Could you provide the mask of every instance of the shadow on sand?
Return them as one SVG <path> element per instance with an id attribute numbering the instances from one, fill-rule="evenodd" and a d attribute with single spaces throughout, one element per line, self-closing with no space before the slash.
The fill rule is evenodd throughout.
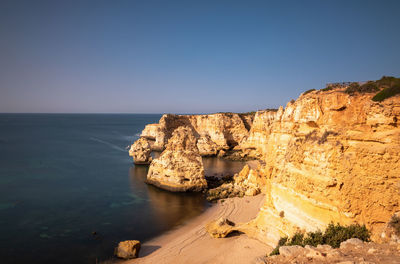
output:
<path id="1" fill-rule="evenodd" d="M 160 246 L 152 245 L 142 245 L 139 255 L 139 257 L 145 257 L 151 254 L 155 251 L 159 249 L 160 248 L 161 248 Z"/>

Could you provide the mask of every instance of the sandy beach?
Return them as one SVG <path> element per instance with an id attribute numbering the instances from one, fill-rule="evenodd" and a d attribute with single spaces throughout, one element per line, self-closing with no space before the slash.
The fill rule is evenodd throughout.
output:
<path id="1" fill-rule="evenodd" d="M 268 252 L 272 250 L 270 247 L 254 239 L 249 238 L 244 234 L 238 234 L 225 238 L 212 238 L 206 231 L 204 226 L 209 222 L 224 216 L 237 224 L 249 221 L 255 217 L 264 200 L 264 195 L 261 194 L 253 197 L 235 198 L 224 199 L 224 202 L 219 201 L 204 213 L 183 226 L 169 232 L 143 244 L 138 259 L 130 260 L 123 263 L 130 264 L 161 263 L 240 263 L 255 263 Z"/>

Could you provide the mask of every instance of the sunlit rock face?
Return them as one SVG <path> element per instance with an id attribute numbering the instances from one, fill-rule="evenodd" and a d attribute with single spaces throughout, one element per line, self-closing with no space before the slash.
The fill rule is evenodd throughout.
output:
<path id="1" fill-rule="evenodd" d="M 258 186 L 266 195 L 266 200 L 256 219 L 247 224 L 246 233 L 274 246 L 281 236 L 290 235 L 299 230 L 312 231 L 323 229 L 331 222 L 347 225 L 355 222 L 366 225 L 372 232 L 372 238 L 379 242 L 383 230 L 392 215 L 400 210 L 400 95 L 395 96 L 380 102 L 371 101 L 373 94 L 368 93 L 349 95 L 340 88 L 329 91 L 314 91 L 303 95 L 276 111 L 258 111 L 252 119 L 236 114 L 190 115 L 192 116 L 164 115 L 158 124 L 147 125 L 142 135 L 154 140 L 154 145 L 160 149 L 166 148 L 159 160 L 152 162 L 148 179 L 157 179 L 158 184 L 173 189 L 200 189 L 205 187 L 204 174 L 200 155 L 212 155 L 233 147 L 247 155 L 258 158 L 262 166 L 242 177 L 244 184 Z M 175 146 L 174 142 L 185 141 L 187 137 L 190 144 L 177 143 L 178 146 L 189 145 L 190 149 Z M 194 175 L 193 180 L 187 175 Z M 179 132 L 174 136 L 177 127 Z"/>
<path id="2" fill-rule="evenodd" d="M 270 133 L 277 115 L 277 111 L 266 110 L 264 111 L 257 111 L 255 114 L 248 136 L 243 140 L 241 142 L 237 149 L 241 150 L 248 155 L 252 157 L 261 159 L 266 154 L 267 150 L 267 145 Z M 279 110 L 282 112 L 282 109 Z"/>
<path id="3" fill-rule="evenodd" d="M 165 141 L 165 135 L 163 130 L 159 124 L 148 124 L 142 132 L 141 137 L 151 140 L 151 148 L 152 150 L 161 151 L 164 149 Z"/>
<path id="4" fill-rule="evenodd" d="M 150 163 L 152 159 L 151 154 L 151 147 L 149 141 L 145 138 L 141 138 L 134 142 L 135 143 L 131 145 L 131 147 L 129 151 L 129 155 L 133 157 L 133 162 L 136 164 L 150 164 Z"/>
<path id="5" fill-rule="evenodd" d="M 218 145 L 214 142 L 211 139 L 209 135 L 205 135 L 200 137 L 199 138 L 197 141 L 197 145 L 199 152 L 200 155 L 203 156 L 214 156 L 217 154 L 218 150 Z"/>
<path id="6" fill-rule="evenodd" d="M 152 148 L 154 150 L 163 150 L 172 134 L 175 129 L 181 126 L 186 126 L 191 128 L 196 138 L 200 139 L 201 154 L 210 155 L 214 152 L 215 144 L 217 150 L 226 149 L 238 145 L 244 138 L 248 136 L 252 121 L 252 114 L 217 113 L 219 114 L 201 115 L 180 115 L 166 114 L 162 116 L 158 124 L 148 124 L 142 132 L 141 136 L 150 139 L 154 141 Z"/>
<path id="7" fill-rule="evenodd" d="M 249 136 L 243 147 L 255 149 L 265 163 L 263 173 L 266 180 L 266 200 L 257 218 L 248 225 L 255 227 L 253 235 L 273 245 L 283 235 L 289 235 L 299 229 L 310 231 L 323 228 L 331 221 L 346 224 L 357 222 L 365 225 L 373 231 L 373 238 L 377 238 L 393 213 L 400 210 L 400 97 L 396 96 L 379 103 L 371 100 L 372 94 L 363 94 L 349 95 L 338 89 L 327 92 L 317 91 L 301 96 L 298 100 L 288 103 L 285 109 L 280 109 L 275 113 L 257 112 Z"/>
<path id="8" fill-rule="evenodd" d="M 174 131 L 171 138 L 169 139 L 165 150 L 161 154 L 159 158 L 153 160 L 150 165 L 147 177 L 147 182 L 163 189 L 171 191 L 201 191 L 207 187 L 207 183 L 205 179 L 203 163 L 196 144 L 196 139 L 191 128 L 185 126 L 181 126 Z"/>

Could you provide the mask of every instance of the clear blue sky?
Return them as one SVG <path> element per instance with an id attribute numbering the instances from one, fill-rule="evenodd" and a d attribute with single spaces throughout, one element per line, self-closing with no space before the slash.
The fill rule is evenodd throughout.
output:
<path id="1" fill-rule="evenodd" d="M 297 97 L 301 92 L 313 88 L 320 89 L 328 82 L 378 79 L 383 75 L 400 76 L 400 1 L 217 1 L 165 1 L 139 0 L 79 1 L 1 0 L 0 5 L 0 112 L 60 112 L 145 113 L 200 113 L 224 111 L 238 112 L 277 107 Z"/>

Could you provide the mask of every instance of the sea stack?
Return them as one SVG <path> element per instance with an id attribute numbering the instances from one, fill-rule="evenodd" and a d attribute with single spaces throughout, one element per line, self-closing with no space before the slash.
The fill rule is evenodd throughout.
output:
<path id="1" fill-rule="evenodd" d="M 178 192 L 193 191 L 201 191 L 207 187 L 207 183 L 205 179 L 202 158 L 197 147 L 196 142 L 197 141 L 191 128 L 185 126 L 181 126 L 174 130 L 171 137 L 168 141 L 166 148 L 162 153 L 159 158 L 155 159 L 151 162 L 147 176 L 147 183 L 149 183 L 166 190 Z"/>
<path id="2" fill-rule="evenodd" d="M 148 164 L 152 161 L 151 152 L 151 146 L 147 139 L 143 137 L 133 143 L 129 151 L 129 155 L 133 157 L 133 160 L 135 164 Z"/>

